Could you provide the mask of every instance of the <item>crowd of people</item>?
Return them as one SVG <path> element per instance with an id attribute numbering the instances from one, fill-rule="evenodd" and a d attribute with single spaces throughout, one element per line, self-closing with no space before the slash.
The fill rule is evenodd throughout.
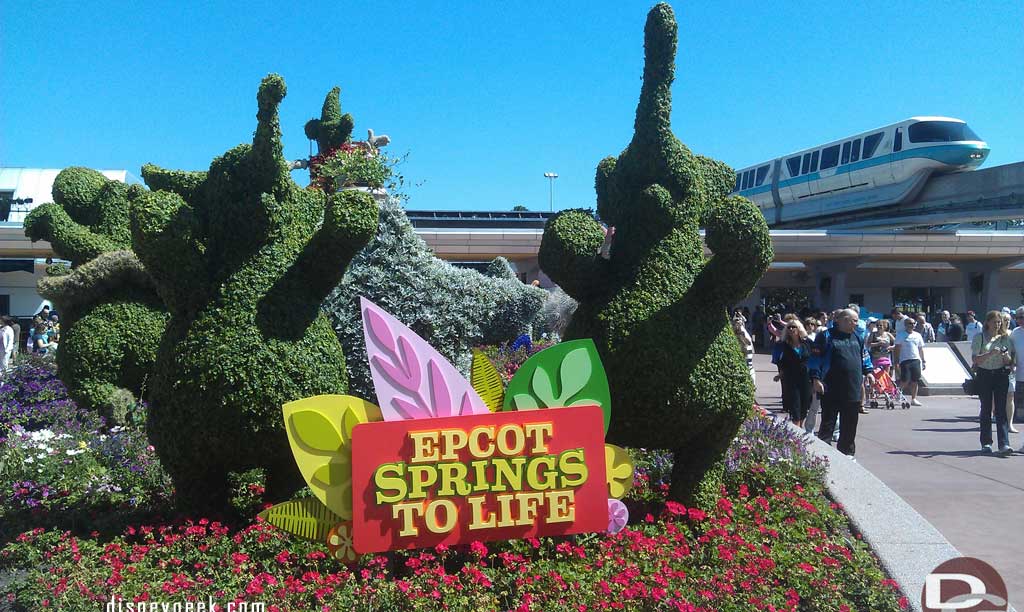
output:
<path id="1" fill-rule="evenodd" d="M 996 447 L 1000 453 L 1012 453 L 1008 435 L 1019 432 L 1014 426 L 1015 405 L 1024 405 L 1024 363 L 1018 367 L 1018 355 L 1024 355 L 1024 305 L 1011 315 L 1010 308 L 988 312 L 982 324 L 971 310 L 961 316 L 942 310 L 932 322 L 923 312 L 907 313 L 894 307 L 888 319 L 871 317 L 861 321 L 858 304 L 850 304 L 847 308 L 829 312 L 804 309 L 800 313 L 768 314 L 760 306 L 751 314 L 748 308 L 733 311 L 732 328 L 746 356 L 748 368 L 757 383 L 752 357 L 758 348 L 768 351 L 778 372 L 774 379 L 781 383 L 783 408 L 794 424 L 813 434 L 819 412 L 818 438 L 837 445 L 838 450 L 852 457 L 855 452 L 855 437 L 860 414 L 866 414 L 866 390 L 886 380 L 895 381 L 912 406 L 922 406 L 917 394 L 927 365 L 925 345 L 935 342 L 970 342 L 975 389 L 980 399 L 981 451 L 993 453 L 992 422 L 996 425 Z"/>
<path id="2" fill-rule="evenodd" d="M 44 306 L 42 310 L 35 316 L 25 336 L 24 353 L 45 354 L 54 352 L 57 348 L 60 341 L 60 324 L 58 314 L 51 311 L 50 306 Z M 22 329 L 17 319 L 9 316 L 0 316 L 0 373 L 12 367 L 16 356 L 21 350 Z"/>

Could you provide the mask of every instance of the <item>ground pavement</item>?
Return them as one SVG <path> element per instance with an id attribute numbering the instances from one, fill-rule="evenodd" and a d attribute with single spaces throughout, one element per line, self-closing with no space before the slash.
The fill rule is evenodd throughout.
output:
<path id="1" fill-rule="evenodd" d="M 885 483 L 937 528 L 962 554 L 984 560 L 995 567 L 1007 583 L 1011 604 L 1018 609 L 1024 609 L 1024 455 L 1016 453 L 1008 457 L 981 454 L 978 422 L 979 402 L 977 398 L 938 396 L 920 398 L 924 405 L 906 410 L 874 410 L 860 416 L 856 445 L 857 462 Z M 758 403 L 771 411 L 781 411 L 780 384 L 772 381 L 775 370 L 768 355 L 755 355 Z M 1024 443 L 1024 433 L 1011 435 L 1011 445 L 1018 451 Z"/>

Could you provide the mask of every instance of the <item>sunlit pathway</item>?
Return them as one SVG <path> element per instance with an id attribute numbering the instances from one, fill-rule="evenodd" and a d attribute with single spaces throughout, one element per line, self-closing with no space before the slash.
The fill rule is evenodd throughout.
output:
<path id="1" fill-rule="evenodd" d="M 860 418 L 857 440 L 857 462 L 884 482 L 928 520 L 964 555 L 980 558 L 993 565 L 1007 582 L 1011 603 L 1018 609 L 1024 609 L 1024 455 L 1016 454 L 1006 457 L 981 454 L 977 421 L 979 406 L 977 398 L 957 397 L 921 397 L 924 406 L 905 410 L 873 410 Z M 755 355 L 758 402 L 771 411 L 781 410 L 780 385 L 772 381 L 775 371 L 767 355 Z M 1024 434 L 1011 434 L 1011 444 L 1017 450 L 1024 444 Z"/>

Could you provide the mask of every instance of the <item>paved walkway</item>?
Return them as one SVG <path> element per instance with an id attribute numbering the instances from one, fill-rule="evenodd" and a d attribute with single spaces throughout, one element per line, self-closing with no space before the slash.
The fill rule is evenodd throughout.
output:
<path id="1" fill-rule="evenodd" d="M 981 454 L 977 419 L 979 404 L 975 397 L 921 397 L 924 406 L 905 410 L 873 410 L 860 418 L 856 442 L 858 463 L 884 482 L 937 528 L 962 554 L 982 559 L 995 567 L 1007 583 L 1011 604 L 1018 609 L 1024 609 L 1024 455 L 1017 454 L 1007 457 Z M 772 381 L 775 370 L 767 355 L 755 355 L 758 403 L 770 410 L 781 410 L 780 385 Z M 1023 434 L 1011 434 L 1011 445 L 1018 450 L 1024 442 Z"/>

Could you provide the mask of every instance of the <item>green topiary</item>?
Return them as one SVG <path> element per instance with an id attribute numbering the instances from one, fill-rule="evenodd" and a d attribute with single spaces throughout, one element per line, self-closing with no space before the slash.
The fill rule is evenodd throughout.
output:
<path id="1" fill-rule="evenodd" d="M 348 113 L 342 114 L 340 102 L 340 87 L 334 87 L 326 96 L 319 119 L 314 118 L 308 121 L 305 126 L 305 133 L 308 139 L 317 141 L 318 150 L 321 155 L 333 150 L 350 141 L 354 123 L 352 115 Z"/>
<path id="2" fill-rule="evenodd" d="M 566 211 L 548 221 L 539 254 L 542 269 L 580 304 L 565 337 L 595 339 L 611 383 L 613 411 L 608 441 L 615 444 L 675 450 L 671 495 L 675 500 L 692 497 L 706 471 L 720 458 L 751 408 L 754 390 L 741 353 L 728 324 L 727 307 L 747 296 L 774 257 L 766 225 L 756 206 L 741 197 L 727 197 L 735 180 L 732 170 L 723 163 L 692 154 L 670 131 L 670 111 L 677 27 L 670 6 L 660 3 L 649 12 L 645 29 L 645 66 L 633 140 L 618 158 L 606 158 L 599 164 L 595 181 L 600 219 L 616 229 L 608 260 L 598 254 L 605 237 L 600 225 L 585 211 Z M 706 244 L 715 256 L 705 259 L 698 227 L 706 227 Z"/>
<path id="3" fill-rule="evenodd" d="M 47 267 L 48 277 L 40 280 L 37 291 L 57 306 L 62 315 L 60 348 L 56 356 L 59 376 L 68 388 L 69 394 L 80 406 L 94 410 L 116 423 L 122 423 L 123 409 L 129 398 L 138 399 L 154 363 L 159 338 L 168 317 L 150 279 L 135 256 L 125 249 L 130 248 L 129 208 L 131 202 L 146 191 L 141 187 L 107 179 L 101 173 L 87 168 L 71 167 L 60 172 L 54 180 L 52 192 L 55 202 L 36 207 L 24 221 L 25 233 L 31 240 L 48 240 L 58 256 L 72 261 L 76 267 L 70 271 L 60 263 Z"/>
<path id="4" fill-rule="evenodd" d="M 180 504 L 188 509 L 228 510 L 230 503 L 229 473 L 264 467 L 267 471 L 269 495 L 280 500 L 303 484 L 282 426 L 281 404 L 317 394 L 346 393 L 347 379 L 341 345 L 319 308 L 325 296 L 338 284 L 351 257 L 372 237 L 377 225 L 377 207 L 369 195 L 355 191 L 330 194 L 301 188 L 292 181 L 282 151 L 277 107 L 287 91 L 280 75 L 263 78 L 258 94 L 258 123 L 252 145 L 240 145 L 213 161 L 206 175 L 168 172 L 148 165 L 145 180 L 160 180 L 166 190 L 147 193 L 134 202 L 131 213 L 133 244 L 172 314 L 158 351 L 147 430 L 163 465 L 173 478 Z"/>
<path id="5" fill-rule="evenodd" d="M 518 280 L 516 273 L 507 259 L 500 256 L 492 260 L 488 265 L 484 273 L 487 276 L 498 279 L 507 280 Z"/>
<path id="6" fill-rule="evenodd" d="M 373 241 L 355 257 L 338 289 L 328 298 L 324 307 L 333 323 L 347 355 L 352 393 L 375 403 L 376 397 L 368 368 L 358 297 L 363 295 L 397 317 L 468 374 L 472 347 L 479 345 L 506 342 L 529 330 L 530 322 L 541 308 L 546 292 L 516 280 L 491 278 L 473 270 L 456 267 L 436 257 L 426 243 L 417 234 L 395 197 L 381 201 L 379 229 Z"/>

